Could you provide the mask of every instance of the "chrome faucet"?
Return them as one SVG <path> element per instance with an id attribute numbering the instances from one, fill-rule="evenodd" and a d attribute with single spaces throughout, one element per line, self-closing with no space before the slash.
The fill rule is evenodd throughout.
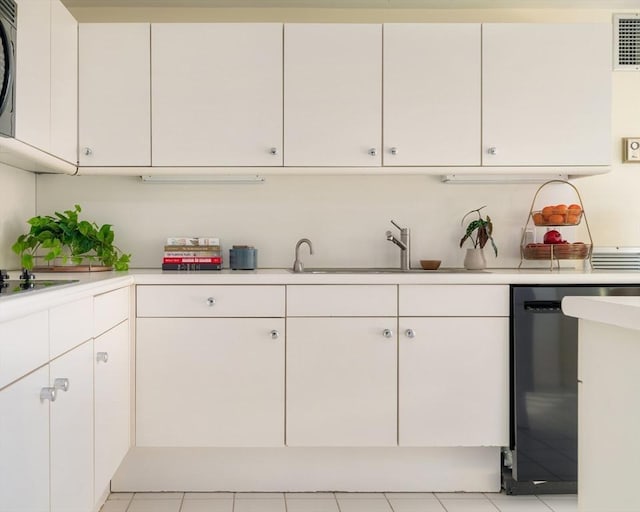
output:
<path id="1" fill-rule="evenodd" d="M 408 228 L 403 228 L 391 219 L 391 223 L 400 230 L 400 241 L 395 237 L 391 231 L 386 231 L 386 239 L 397 245 L 401 249 L 400 260 L 400 266 L 401 270 L 410 270 L 410 232 Z"/>
<path id="2" fill-rule="evenodd" d="M 306 238 L 301 238 L 297 243 L 295 249 L 295 260 L 293 266 L 293 272 L 300 273 L 304 271 L 304 266 L 300 258 L 299 253 L 299 249 L 302 244 L 305 243 L 309 246 L 310 254 L 313 255 L 313 249 L 312 244 L 310 240 Z"/>

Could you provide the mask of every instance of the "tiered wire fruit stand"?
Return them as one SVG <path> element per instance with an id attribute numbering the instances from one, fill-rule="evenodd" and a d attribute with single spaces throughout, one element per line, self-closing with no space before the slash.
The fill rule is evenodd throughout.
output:
<path id="1" fill-rule="evenodd" d="M 526 223 L 522 232 L 520 247 L 521 260 L 518 268 L 522 267 L 523 263 L 528 260 L 539 261 L 549 261 L 549 269 L 554 270 L 554 264 L 559 269 L 561 260 L 583 260 L 585 264 L 590 266 L 593 243 L 582 199 L 578 190 L 573 184 L 562 180 L 550 180 L 539 187 L 533 198 Z M 559 243 L 544 243 L 526 242 L 528 228 L 533 225 L 534 233 L 541 228 L 548 230 L 553 229 L 557 230 L 568 227 L 575 227 L 581 224 L 585 224 L 588 241 L 577 241 L 573 242 L 563 241 Z M 563 184 L 572 188 L 576 196 L 576 202 L 570 205 L 550 205 L 536 208 L 538 196 L 543 189 L 552 184 Z"/>

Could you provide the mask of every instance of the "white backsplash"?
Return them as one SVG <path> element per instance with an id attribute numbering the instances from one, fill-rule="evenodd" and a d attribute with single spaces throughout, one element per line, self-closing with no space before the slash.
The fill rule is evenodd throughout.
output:
<path id="1" fill-rule="evenodd" d="M 29 229 L 25 221 L 35 215 L 35 188 L 36 176 L 32 173 L 16 169 L 0 163 L 0 190 L 1 194 L 0 203 L 0 269 L 14 269 L 18 267 L 19 263 L 18 257 L 11 251 L 11 246 L 19 235 Z"/>
<path id="2" fill-rule="evenodd" d="M 487 246 L 487 258 L 489 267 L 512 267 L 518 265 L 521 230 L 526 220 L 533 196 L 539 185 L 484 184 L 479 186 L 442 184 L 437 176 L 271 176 L 261 185 L 198 184 L 186 185 L 143 184 L 138 177 L 75 177 L 56 175 L 40 175 L 37 180 L 38 214 L 47 214 L 81 204 L 84 218 L 114 225 L 117 246 L 133 254 L 132 267 L 160 267 L 163 240 L 170 235 L 211 235 L 220 237 L 228 261 L 228 249 L 234 244 L 248 244 L 258 247 L 259 267 L 288 267 L 293 263 L 295 242 L 306 236 L 313 241 L 314 255 L 310 257 L 305 246 L 302 251 L 305 266 L 399 266 L 399 249 L 384 238 L 387 229 L 395 230 L 389 219 L 412 229 L 412 263 L 417 266 L 420 259 L 441 259 L 444 266 L 461 266 L 465 251 L 457 247 L 464 230 L 459 221 L 467 211 L 484 205 L 494 222 L 494 235 L 500 256 L 495 259 Z M 616 175 L 581 179 L 573 182 L 581 189 L 596 243 L 602 244 L 619 242 L 640 243 L 640 232 L 628 224 L 629 217 L 639 218 L 640 206 L 629 202 L 619 209 L 602 194 L 606 188 L 618 189 Z M 567 186 L 567 202 L 575 202 Z M 613 220 L 601 222 L 603 216 Z M 622 190 L 630 190 L 629 182 Z"/>

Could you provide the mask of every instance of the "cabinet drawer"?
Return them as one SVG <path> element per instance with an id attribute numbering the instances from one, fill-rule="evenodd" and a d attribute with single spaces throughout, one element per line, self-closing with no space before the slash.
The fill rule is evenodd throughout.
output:
<path id="1" fill-rule="evenodd" d="M 47 362 L 49 355 L 48 320 L 48 311 L 43 311 L 0 324 L 0 389 L 6 385 Z"/>
<path id="2" fill-rule="evenodd" d="M 509 316 L 509 287 L 504 285 L 400 285 L 399 290 L 399 316 Z"/>
<path id="3" fill-rule="evenodd" d="M 284 286 L 240 286 L 178 285 L 137 286 L 137 317 L 283 317 L 285 312 L 285 299 Z"/>
<path id="4" fill-rule="evenodd" d="M 98 336 L 115 326 L 129 317 L 129 306 L 130 288 L 126 287 L 99 295 L 94 298 L 94 336 Z"/>
<path id="5" fill-rule="evenodd" d="M 50 340 L 50 356 L 52 359 L 89 339 L 93 336 L 93 302 L 91 297 L 88 297 L 50 309 L 50 324 L 49 328 Z"/>
<path id="6" fill-rule="evenodd" d="M 395 285 L 296 285 L 287 287 L 287 316 L 306 316 L 310 317 L 329 316 L 397 316 L 397 289 Z"/>

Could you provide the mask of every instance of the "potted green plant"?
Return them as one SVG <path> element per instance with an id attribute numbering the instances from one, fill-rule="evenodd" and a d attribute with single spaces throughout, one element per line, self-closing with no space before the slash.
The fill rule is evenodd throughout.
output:
<path id="1" fill-rule="evenodd" d="M 481 211 L 486 205 L 476 209 L 472 210 L 465 214 L 461 221 L 461 225 L 463 225 L 468 216 L 477 213 L 478 218 L 471 221 L 467 226 L 464 236 L 461 238 L 459 246 L 462 247 L 466 240 L 470 240 L 473 245 L 473 249 L 468 249 L 465 257 L 464 264 L 465 268 L 473 270 L 486 268 L 486 261 L 483 250 L 488 241 L 490 241 L 497 258 L 498 252 L 497 247 L 492 237 L 493 229 L 492 221 L 488 215 L 483 219 Z"/>
<path id="2" fill-rule="evenodd" d="M 76 204 L 73 210 L 67 210 L 62 213 L 56 211 L 54 216 L 49 215 L 33 217 L 27 221 L 31 225 L 29 233 L 20 235 L 12 247 L 13 252 L 20 256 L 22 267 L 30 270 L 34 268 L 36 257 L 40 257 L 50 265 L 55 260 L 59 260 L 64 264 L 70 262 L 74 265 L 84 264 L 91 267 L 98 265 L 104 268 L 112 268 L 116 270 L 127 270 L 131 255 L 122 253 L 113 243 L 114 239 L 114 233 L 110 223 L 99 226 L 94 222 L 79 219 L 78 215 L 81 211 L 81 207 Z"/>

